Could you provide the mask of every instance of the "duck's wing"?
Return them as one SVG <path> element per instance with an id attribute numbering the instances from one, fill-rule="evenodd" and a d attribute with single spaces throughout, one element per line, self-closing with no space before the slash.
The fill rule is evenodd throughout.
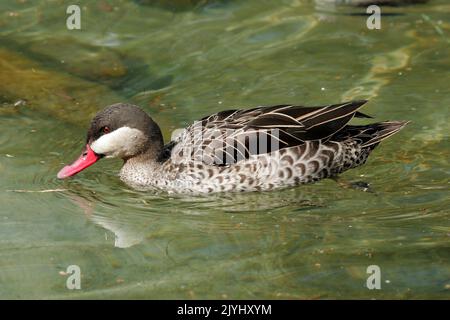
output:
<path id="1" fill-rule="evenodd" d="M 185 129 L 179 136 L 169 143 L 173 145 L 171 159 L 177 161 L 200 161 L 207 164 L 226 165 L 234 163 L 247 158 L 251 155 L 260 154 L 275 151 L 279 149 L 300 145 L 309 140 L 325 140 L 340 130 L 354 117 L 370 117 L 357 111 L 366 101 L 355 101 L 318 107 L 307 107 L 288 105 L 281 105 L 266 107 L 261 107 L 245 110 L 230 110 L 222 111 L 204 118 Z"/>

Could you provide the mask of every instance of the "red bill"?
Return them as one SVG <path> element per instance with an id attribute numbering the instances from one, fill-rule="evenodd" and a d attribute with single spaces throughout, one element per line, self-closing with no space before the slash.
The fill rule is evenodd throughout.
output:
<path id="1" fill-rule="evenodd" d="M 101 157 L 94 152 L 90 147 L 88 143 L 86 146 L 86 150 L 82 153 L 80 157 L 70 165 L 68 165 L 63 168 L 58 172 L 57 176 L 60 180 L 74 175 L 92 165 L 100 159 Z"/>

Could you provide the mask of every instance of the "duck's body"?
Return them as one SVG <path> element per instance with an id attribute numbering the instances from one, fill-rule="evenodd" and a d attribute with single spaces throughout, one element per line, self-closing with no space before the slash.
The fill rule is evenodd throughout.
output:
<path id="1" fill-rule="evenodd" d="M 196 163 L 191 161 L 181 163 L 170 158 L 160 163 L 145 162 L 134 159 L 126 161 L 120 172 L 120 178 L 127 184 L 139 190 L 157 189 L 180 193 L 201 193 L 247 191 L 261 191 L 314 182 L 324 178 L 335 176 L 343 171 L 360 165 L 364 163 L 373 147 L 360 148 L 354 141 L 344 141 L 340 142 L 330 141 L 323 143 L 316 141 L 307 141 L 303 145 L 283 149 L 260 155 L 254 155 L 238 163 L 224 166 L 208 165 L 200 162 Z"/>
<path id="2" fill-rule="evenodd" d="M 126 184 L 141 190 L 155 189 L 179 193 L 201 193 L 268 190 L 308 183 L 335 176 L 346 170 L 363 164 L 370 153 L 381 140 L 399 131 L 407 122 L 384 122 L 361 126 L 346 125 L 354 117 L 369 117 L 357 111 L 366 101 L 356 101 L 323 107 L 302 107 L 285 105 L 270 107 L 260 107 L 248 110 L 227 110 L 204 118 L 185 129 L 170 142 L 164 146 L 159 128 L 140 108 L 131 105 L 119 104 L 108 107 L 94 118 L 87 139 L 87 157 L 94 157 L 91 164 L 99 159 L 101 155 L 121 157 L 125 160 L 119 176 Z M 84 169 L 88 164 L 80 169 L 70 166 L 62 170 L 58 176 L 64 178 Z"/>

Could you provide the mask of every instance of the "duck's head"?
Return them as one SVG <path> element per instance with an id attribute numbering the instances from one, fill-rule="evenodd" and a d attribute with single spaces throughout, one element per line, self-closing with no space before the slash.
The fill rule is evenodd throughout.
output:
<path id="1" fill-rule="evenodd" d="M 104 157 L 110 158 L 117 157 L 125 160 L 141 155 L 146 155 L 149 159 L 158 157 L 163 147 L 163 139 L 159 126 L 140 108 L 134 105 L 119 103 L 107 107 L 96 115 L 91 122 L 90 127 L 87 134 L 86 145 L 81 155 L 76 161 L 60 170 L 57 177 L 61 179 L 72 176 L 92 165 L 100 159 Z"/>

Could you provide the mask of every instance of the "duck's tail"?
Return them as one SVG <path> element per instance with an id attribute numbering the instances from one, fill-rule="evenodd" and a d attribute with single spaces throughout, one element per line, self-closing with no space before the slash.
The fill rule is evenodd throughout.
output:
<path id="1" fill-rule="evenodd" d="M 383 140 L 389 137 L 398 132 L 407 125 L 411 121 L 387 121 L 385 122 L 375 123 L 367 125 L 362 125 L 358 126 L 352 125 L 348 125 L 335 136 L 340 140 L 350 138 L 357 140 L 361 142 L 360 146 L 363 148 L 372 147 L 371 149 Z"/>
<path id="2" fill-rule="evenodd" d="M 386 121 L 388 122 L 375 123 L 368 126 L 372 132 L 371 137 L 369 140 L 363 142 L 362 147 L 367 147 L 376 144 L 398 132 L 407 125 L 411 121 Z"/>

